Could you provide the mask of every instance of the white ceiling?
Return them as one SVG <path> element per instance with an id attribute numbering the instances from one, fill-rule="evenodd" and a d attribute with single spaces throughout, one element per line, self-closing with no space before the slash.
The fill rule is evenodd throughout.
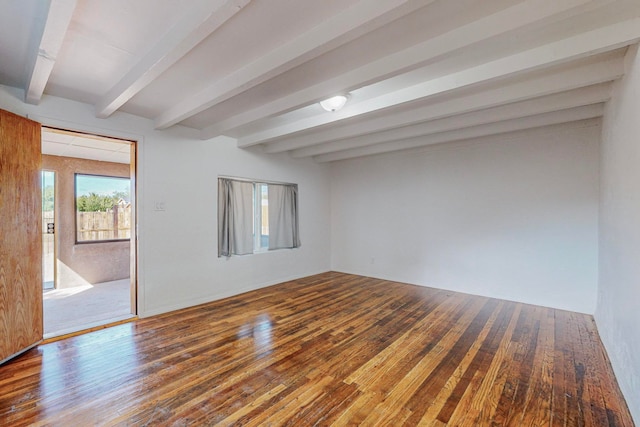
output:
<path id="1" fill-rule="evenodd" d="M 119 163 L 130 164 L 131 156 L 130 150 L 131 142 L 100 136 L 64 131 L 44 127 L 42 130 L 42 154 L 51 155 Z"/>
<path id="2" fill-rule="evenodd" d="M 178 124 L 198 129 L 203 140 L 222 135 L 236 138 L 239 148 L 258 146 L 267 153 L 289 152 L 293 157 L 310 157 L 325 162 L 426 145 L 476 138 L 555 124 L 596 119 L 603 115 L 603 104 L 609 99 L 612 82 L 624 73 L 624 56 L 628 46 L 640 41 L 640 0 L 192 0 L 54 0 L 1 0 L 0 11 L 0 84 L 23 88 L 26 102 L 37 103 L 46 93 L 94 105 L 97 117 L 105 118 L 120 110 L 152 119 L 159 130 Z M 344 109 L 330 114 L 321 109 L 317 101 L 345 91 L 352 95 Z"/>

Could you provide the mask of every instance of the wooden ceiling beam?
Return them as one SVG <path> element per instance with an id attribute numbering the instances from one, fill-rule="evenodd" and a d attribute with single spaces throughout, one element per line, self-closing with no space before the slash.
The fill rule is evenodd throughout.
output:
<path id="1" fill-rule="evenodd" d="M 355 5 L 341 13 L 336 15 L 305 33 L 223 78 L 198 93 L 191 94 L 182 101 L 158 116 L 155 120 L 155 128 L 164 129 L 230 98 L 316 57 L 321 55 L 368 32 L 430 3 L 435 0 L 389 0 L 382 2 L 378 0 L 362 0 Z"/>
<path id="2" fill-rule="evenodd" d="M 611 93 L 611 83 L 604 83 L 588 87 L 518 102 L 460 115 L 440 119 L 372 134 L 323 143 L 309 147 L 297 149 L 291 152 L 292 157 L 296 158 L 314 156 L 327 153 L 393 141 L 428 135 L 519 118 L 575 108 L 604 102 L 610 99 Z"/>
<path id="3" fill-rule="evenodd" d="M 601 117 L 604 113 L 604 103 L 600 103 L 566 110 L 493 123 L 457 130 L 384 143 L 334 152 L 313 157 L 318 162 L 322 163 L 384 153 L 418 147 L 455 141 L 466 140 L 528 129 Z"/>
<path id="4" fill-rule="evenodd" d="M 510 7 L 383 58 L 377 60 L 329 79 L 211 125 L 201 131 L 201 139 L 208 139 L 223 134 L 228 131 L 265 118 L 308 105 L 334 92 L 338 88 L 349 90 L 354 87 L 361 87 L 364 82 L 378 81 L 395 76 L 457 50 L 463 49 L 488 39 L 530 26 L 538 26 L 606 4 L 612 0 L 573 0 L 560 2 L 556 0 L 529 0 Z"/>
<path id="5" fill-rule="evenodd" d="M 356 137 L 428 121 L 459 115 L 544 96 L 568 91 L 615 80 L 624 74 L 624 57 L 620 55 L 612 58 L 564 67 L 561 71 L 553 70 L 535 76 L 523 81 L 505 83 L 499 86 L 469 94 L 464 94 L 446 99 L 413 106 L 413 108 L 397 112 L 390 111 L 382 121 L 376 118 L 365 118 L 349 124 L 329 128 L 318 132 L 295 136 L 265 144 L 265 153 L 276 153 L 311 146 L 325 142 Z"/>
<path id="6" fill-rule="evenodd" d="M 42 33 L 33 46 L 27 65 L 26 75 L 28 76 L 25 87 L 25 102 L 36 105 L 39 104 L 61 48 L 76 6 L 76 0 L 57 0 L 48 2 L 48 9 L 45 20 L 42 27 Z"/>
<path id="7" fill-rule="evenodd" d="M 416 101 L 466 88 L 497 81 L 505 78 L 518 76 L 528 72 L 539 70 L 636 43 L 640 40 L 640 18 L 635 18 L 630 20 L 603 27 L 502 58 L 399 90 L 387 93 L 366 101 L 346 107 L 335 113 L 318 115 L 278 126 L 240 138 L 238 144 L 242 148 L 271 141 L 315 128 L 332 124 L 337 124 L 341 121 L 405 103 Z"/>
<path id="8" fill-rule="evenodd" d="M 189 6 L 184 14 L 172 28 L 155 44 L 153 48 L 136 63 L 102 98 L 96 105 L 96 116 L 100 118 L 108 117 L 182 58 L 203 40 L 214 32 L 246 6 L 251 0 L 201 0 Z"/>

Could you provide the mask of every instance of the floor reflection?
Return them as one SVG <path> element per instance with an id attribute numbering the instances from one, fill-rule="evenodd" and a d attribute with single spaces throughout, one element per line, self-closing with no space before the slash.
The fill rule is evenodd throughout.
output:
<path id="1" fill-rule="evenodd" d="M 37 348 L 41 355 L 40 378 L 40 394 L 39 405 L 45 414 L 50 411 L 55 413 L 68 406 L 73 406 L 76 400 L 91 400 L 91 396 L 102 397 L 108 394 L 118 395 L 119 386 L 123 386 L 123 378 L 127 378 L 128 372 L 133 374 L 143 362 L 139 358 L 139 352 L 133 336 L 133 324 L 123 324 L 103 330 L 98 334 L 86 334 L 40 346 Z M 110 371 L 117 371 L 118 375 L 108 376 Z M 109 379 L 105 381 L 105 373 Z"/>
<path id="2" fill-rule="evenodd" d="M 253 350 L 257 357 L 260 356 L 271 353 L 273 346 L 273 325 L 271 317 L 268 313 L 261 313 L 250 321 L 242 325 L 237 332 L 236 337 L 239 340 L 246 338 L 253 338 Z"/>

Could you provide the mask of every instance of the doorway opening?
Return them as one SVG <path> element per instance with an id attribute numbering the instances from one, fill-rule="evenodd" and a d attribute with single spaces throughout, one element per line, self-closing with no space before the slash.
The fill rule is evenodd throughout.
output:
<path id="1" fill-rule="evenodd" d="M 51 338 L 126 320 L 136 316 L 136 290 L 135 181 L 135 141 L 126 140 L 47 127 L 42 127 L 43 252 L 43 294 L 44 338 Z"/>

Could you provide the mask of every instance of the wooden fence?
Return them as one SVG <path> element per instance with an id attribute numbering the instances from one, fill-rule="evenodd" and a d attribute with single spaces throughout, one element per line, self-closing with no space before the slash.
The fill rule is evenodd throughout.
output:
<path id="1" fill-rule="evenodd" d="M 112 210 L 105 212 L 77 212 L 76 226 L 77 234 L 77 241 L 89 241 L 110 240 L 129 239 L 131 235 L 131 205 L 123 206 L 115 205 Z"/>

